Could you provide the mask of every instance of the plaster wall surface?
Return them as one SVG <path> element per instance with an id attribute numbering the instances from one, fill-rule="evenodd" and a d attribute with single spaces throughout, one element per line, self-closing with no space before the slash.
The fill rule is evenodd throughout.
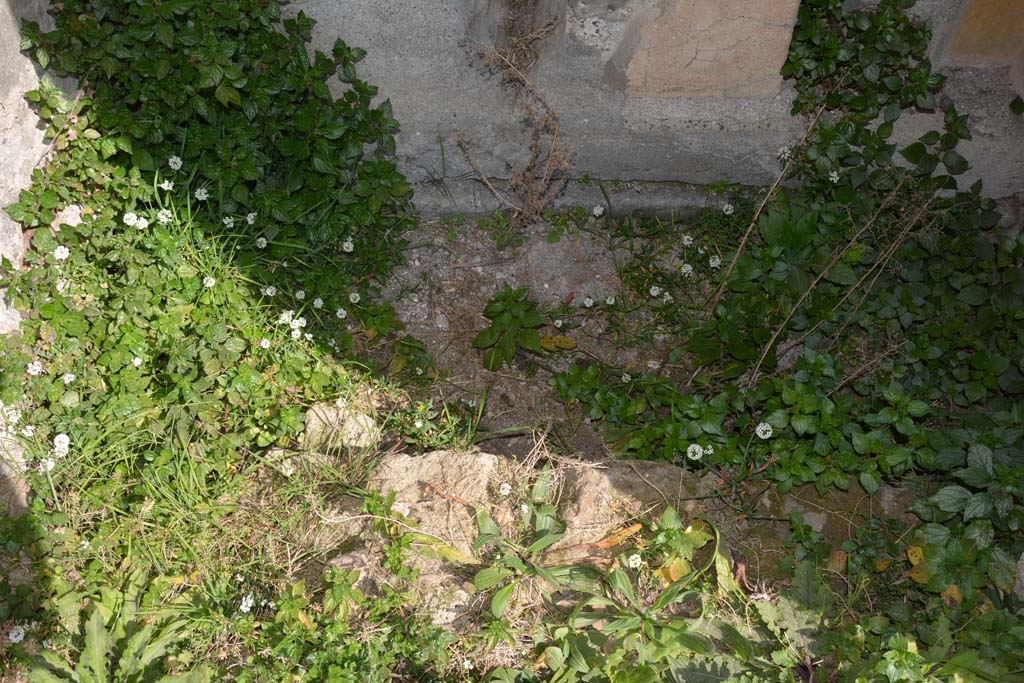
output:
<path id="1" fill-rule="evenodd" d="M 38 83 L 37 73 L 29 59 L 19 52 L 20 41 L 19 30 L 21 17 L 44 21 L 47 4 L 44 0 L 0 0 L 0 149 L 3 153 L 0 157 L 0 257 L 6 258 L 15 264 L 20 264 L 24 252 L 21 228 L 2 211 L 3 207 L 17 200 L 20 189 L 28 184 L 33 169 L 45 149 L 37 117 L 22 96 L 25 92 L 36 87 Z M 0 296 L 0 334 L 17 328 L 18 316 L 4 298 Z"/>
<path id="2" fill-rule="evenodd" d="M 629 194 L 620 205 L 658 205 L 674 192 L 684 202 L 701 200 L 692 187 L 724 180 L 749 185 L 768 185 L 777 172 L 776 150 L 799 139 L 804 122 L 789 115 L 792 88 L 779 77 L 799 7 L 796 0 L 516 0 L 518 7 L 533 5 L 526 30 L 545 29 L 524 72 L 559 115 L 559 142 L 571 153 L 572 175 L 613 180 Z M 473 178 L 477 169 L 495 181 L 510 179 L 526 160 L 530 133 L 520 102 L 484 64 L 486 55 L 523 28 L 508 25 L 508 0 L 302 0 L 287 7 L 287 13 L 305 12 L 318 21 L 314 41 L 319 49 L 328 49 L 337 36 L 370 51 L 359 72 L 391 100 L 402 127 L 398 147 L 400 165 L 418 185 L 418 202 L 425 208 L 487 209 L 498 205 Z M 990 196 L 1009 197 L 1024 189 L 1024 145 L 1020 119 L 1009 112 L 1019 60 L 1024 58 L 1023 22 L 1010 21 L 1023 10 L 1019 0 L 920 0 L 912 12 L 933 22 L 932 60 L 949 78 L 947 91 L 962 111 L 970 112 L 976 138 L 963 146 L 973 168 L 963 177 L 967 184 L 982 176 Z M 897 132 L 900 141 L 911 141 L 941 119 L 931 113 L 906 115 Z M 565 202 L 600 200 L 600 194 L 570 185 Z M 459 134 L 468 144 L 471 165 L 454 142 Z M 996 39 L 985 39 L 1002 19 Z"/>

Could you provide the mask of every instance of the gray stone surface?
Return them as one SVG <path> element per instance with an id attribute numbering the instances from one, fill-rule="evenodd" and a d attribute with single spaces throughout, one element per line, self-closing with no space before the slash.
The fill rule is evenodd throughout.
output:
<path id="1" fill-rule="evenodd" d="M 774 151 L 799 137 L 800 124 L 789 116 L 789 91 L 755 97 L 670 96 L 628 92 L 627 84 L 616 77 L 611 59 L 620 50 L 629 14 L 657 3 L 635 0 L 601 4 L 561 0 L 540 0 L 534 25 L 557 21 L 551 33 L 534 47 L 539 55 L 528 75 L 560 115 L 559 141 L 572 153 L 572 175 L 612 178 L 622 181 L 708 183 L 726 179 L 747 184 L 770 184 L 778 170 Z M 304 11 L 319 22 L 313 36 L 317 48 L 327 50 L 338 36 L 369 51 L 359 75 L 381 88 L 381 97 L 390 98 L 402 127 L 398 147 L 400 164 L 416 183 L 429 190 L 428 181 L 443 179 L 445 187 L 460 199 L 474 194 L 473 170 L 453 142 L 458 131 L 465 131 L 475 164 L 490 178 L 510 179 L 526 158 L 531 135 L 521 108 L 496 75 L 483 67 L 481 56 L 504 36 L 502 2 L 483 0 L 354 0 L 342 3 L 331 0 L 309 0 L 288 6 L 286 13 Z M 608 36 L 590 35 L 580 25 L 581 17 L 599 17 Z M 569 195 L 586 200 L 573 183 Z"/>
<path id="2" fill-rule="evenodd" d="M 721 12 L 725 20 L 754 21 L 751 33 L 777 34 L 795 8 L 791 3 L 755 3 L 760 17 L 728 16 L 734 3 L 706 3 L 698 0 L 537 0 L 532 28 L 554 21 L 553 30 L 533 46 L 537 57 L 526 73 L 560 115 L 559 142 L 570 152 L 572 177 L 587 175 L 665 188 L 674 183 L 698 185 L 724 180 L 749 185 L 768 185 L 777 173 L 776 148 L 798 140 L 802 122 L 789 116 L 791 91 L 770 78 L 760 64 L 751 83 L 736 78 L 729 59 L 713 80 L 672 75 L 673 58 L 636 60 L 637 50 L 658 43 L 660 50 L 673 50 L 672 34 L 643 35 L 652 22 L 677 22 L 682 29 L 701 29 L 699 16 L 690 27 L 680 11 Z M 454 142 L 462 130 L 477 168 L 497 183 L 512 178 L 526 158 L 530 137 L 522 107 L 481 59 L 491 48 L 508 42 L 504 0 L 306 0 L 291 4 L 285 12 L 304 11 L 319 22 L 313 38 L 318 48 L 327 50 L 337 36 L 370 51 L 359 74 L 381 88 L 381 98 L 390 98 L 402 127 L 398 143 L 399 164 L 418 185 L 417 203 L 430 211 L 456 207 L 466 212 L 498 207 Z M 1024 188 L 1021 173 L 1024 156 L 1020 119 L 1011 119 L 1006 105 L 1014 94 L 1005 68 L 980 69 L 955 62 L 946 56 L 969 0 L 920 0 L 913 12 L 933 21 L 935 36 L 931 50 L 934 63 L 950 75 L 950 91 L 961 110 L 970 113 L 977 137 L 964 148 L 974 167 L 964 180 L 971 182 L 981 175 L 991 196 L 1008 198 Z M 909 137 L 931 123 L 931 116 L 910 116 L 901 133 Z M 572 182 L 564 193 L 567 203 L 589 203 L 592 196 Z M 756 53 L 770 61 L 778 59 L 778 40 Z M 654 81 L 632 78 L 655 67 L 669 70 Z M 643 199 L 661 197 L 658 192 L 631 196 L 642 209 Z M 681 56 L 693 44 L 679 38 Z M 707 25 L 719 28 L 721 17 Z"/>

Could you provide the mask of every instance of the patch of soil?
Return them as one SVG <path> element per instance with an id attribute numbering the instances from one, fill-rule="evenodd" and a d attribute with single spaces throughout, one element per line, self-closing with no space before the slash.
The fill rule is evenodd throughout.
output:
<path id="1" fill-rule="evenodd" d="M 568 307 L 556 317 L 577 326 L 566 333 L 578 345 L 576 352 L 616 367 L 637 368 L 656 366 L 662 355 L 653 343 L 640 348 L 617 347 L 601 315 L 587 315 L 583 302 L 588 298 L 595 302 L 594 314 L 607 297 L 623 297 L 617 268 L 629 254 L 613 245 L 597 224 L 566 232 L 556 243 L 546 240 L 552 226 L 541 222 L 526 228 L 519 245 L 499 250 L 493 238 L 476 223 L 454 227 L 439 220 L 422 222 L 411 235 L 406 264 L 393 274 L 383 295 L 392 302 L 408 333 L 423 342 L 437 365 L 439 389 L 447 400 L 460 400 L 474 405 L 487 390 L 486 407 L 481 424 L 489 451 L 524 456 L 535 446 L 534 429 L 550 428 L 552 440 L 564 449 L 595 460 L 611 457 L 598 431 L 558 400 L 549 384 L 552 375 L 569 367 L 569 357 L 554 354 L 528 359 L 518 357 L 514 365 L 492 373 L 483 368 L 481 351 L 472 347 L 474 335 L 489 324 L 483 313 L 486 304 L 505 286 L 530 288 L 530 297 L 544 309 Z M 542 335 L 562 334 L 553 324 L 540 331 Z"/>

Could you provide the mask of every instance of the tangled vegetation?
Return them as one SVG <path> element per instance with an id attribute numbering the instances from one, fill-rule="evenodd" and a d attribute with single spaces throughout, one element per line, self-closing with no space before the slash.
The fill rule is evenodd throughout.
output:
<path id="1" fill-rule="evenodd" d="M 621 272 L 625 295 L 585 303 L 583 314 L 607 318 L 609 334 L 628 344 L 658 333 L 676 340 L 656 373 L 579 360 L 551 381 L 560 398 L 603 427 L 609 443 L 625 456 L 682 461 L 689 468 L 718 468 L 737 499 L 757 480 L 783 491 L 812 482 L 821 492 L 902 482 L 921 492 L 915 528 L 873 518 L 839 549 L 794 517 L 792 584 L 782 596 L 753 593 L 737 582 L 714 525 L 667 510 L 606 567 L 552 564 L 545 552 L 563 537 L 546 471 L 536 472 L 514 533 L 478 509 L 474 558 L 461 558 L 485 604 L 477 633 L 458 635 L 434 627 L 409 597 L 417 575 L 405 564 L 415 532 L 390 499 L 363 490 L 373 453 L 294 469 L 308 406 L 366 400 L 380 413 L 384 443 L 423 448 L 468 444 L 480 415 L 410 399 L 405 388 L 432 376 L 421 344 L 397 337 L 398 319 L 378 291 L 401 255 L 411 189 L 389 159 L 397 123 L 354 70 L 363 52 L 337 41 L 331 56 L 307 51 L 314 23 L 302 15 L 282 21 L 279 4 L 256 0 L 93 3 L 70 0 L 55 9 L 56 31 L 25 25 L 23 47 L 45 68 L 79 77 L 84 93 L 70 102 L 49 85 L 27 94 L 47 126 L 54 153 L 8 213 L 31 231 L 32 248 L 21 271 L 4 264 L 3 279 L 24 317 L 21 332 L 0 342 L 0 438 L 26 448 L 20 466 L 31 490 L 27 514 L 1 518 L 0 665 L 26 667 L 31 681 L 661 681 L 1024 681 L 1024 624 L 1012 590 L 1024 519 L 1022 238 L 1007 239 L 981 186 L 957 187 L 969 164 L 955 149 L 970 133 L 966 117 L 944 103 L 944 127 L 899 150 L 891 139 L 906 110 L 937 110 L 942 80 L 925 57 L 929 31 L 907 18 L 908 0 L 883 0 L 871 11 L 844 11 L 840 0 L 804 0 L 784 74 L 797 84 L 795 113 L 808 117 L 806 138 L 779 154 L 793 190 L 774 188 L 756 199 L 723 185 L 730 202 L 710 207 L 687 228 L 593 211 L 634 256 Z M 490 323 L 474 340 L 489 371 L 524 355 L 573 354 L 572 327 L 509 287 L 484 312 Z M 337 546 L 293 547 L 290 538 L 339 498 L 354 503 L 376 525 L 389 578 L 378 595 L 363 594 L 354 571 L 321 569 Z M 509 615 L 510 598 L 526 586 L 542 595 L 543 628 L 519 633 Z M 478 669 L 473 656 L 501 647 L 521 651 L 513 664 Z M 392 350 L 388 364 L 367 357 L 384 339 Z M 336 75 L 345 88 L 336 99 L 326 83 Z M 570 220 L 583 225 L 591 212 L 580 208 Z M 552 238 L 573 227 L 564 216 Z"/>

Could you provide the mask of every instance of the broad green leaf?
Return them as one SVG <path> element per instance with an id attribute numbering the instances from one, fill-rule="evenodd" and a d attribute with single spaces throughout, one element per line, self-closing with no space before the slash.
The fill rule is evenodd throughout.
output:
<path id="1" fill-rule="evenodd" d="M 490 605 L 490 609 L 493 617 L 500 620 L 503 616 L 508 602 L 516 586 L 516 582 L 511 582 L 504 586 L 497 591 L 492 598 Z"/>
<path id="2" fill-rule="evenodd" d="M 102 617 L 98 609 L 94 608 L 90 618 L 85 625 L 85 641 L 80 657 L 78 669 L 83 672 L 87 671 L 91 673 L 90 678 L 97 683 L 106 683 L 108 679 L 107 672 L 107 660 L 111 653 L 111 642 Z"/>
<path id="3" fill-rule="evenodd" d="M 488 567 L 476 573 L 473 580 L 474 586 L 477 590 L 487 590 L 497 585 L 507 578 L 513 576 L 514 572 L 508 568 L 500 567 Z"/>

